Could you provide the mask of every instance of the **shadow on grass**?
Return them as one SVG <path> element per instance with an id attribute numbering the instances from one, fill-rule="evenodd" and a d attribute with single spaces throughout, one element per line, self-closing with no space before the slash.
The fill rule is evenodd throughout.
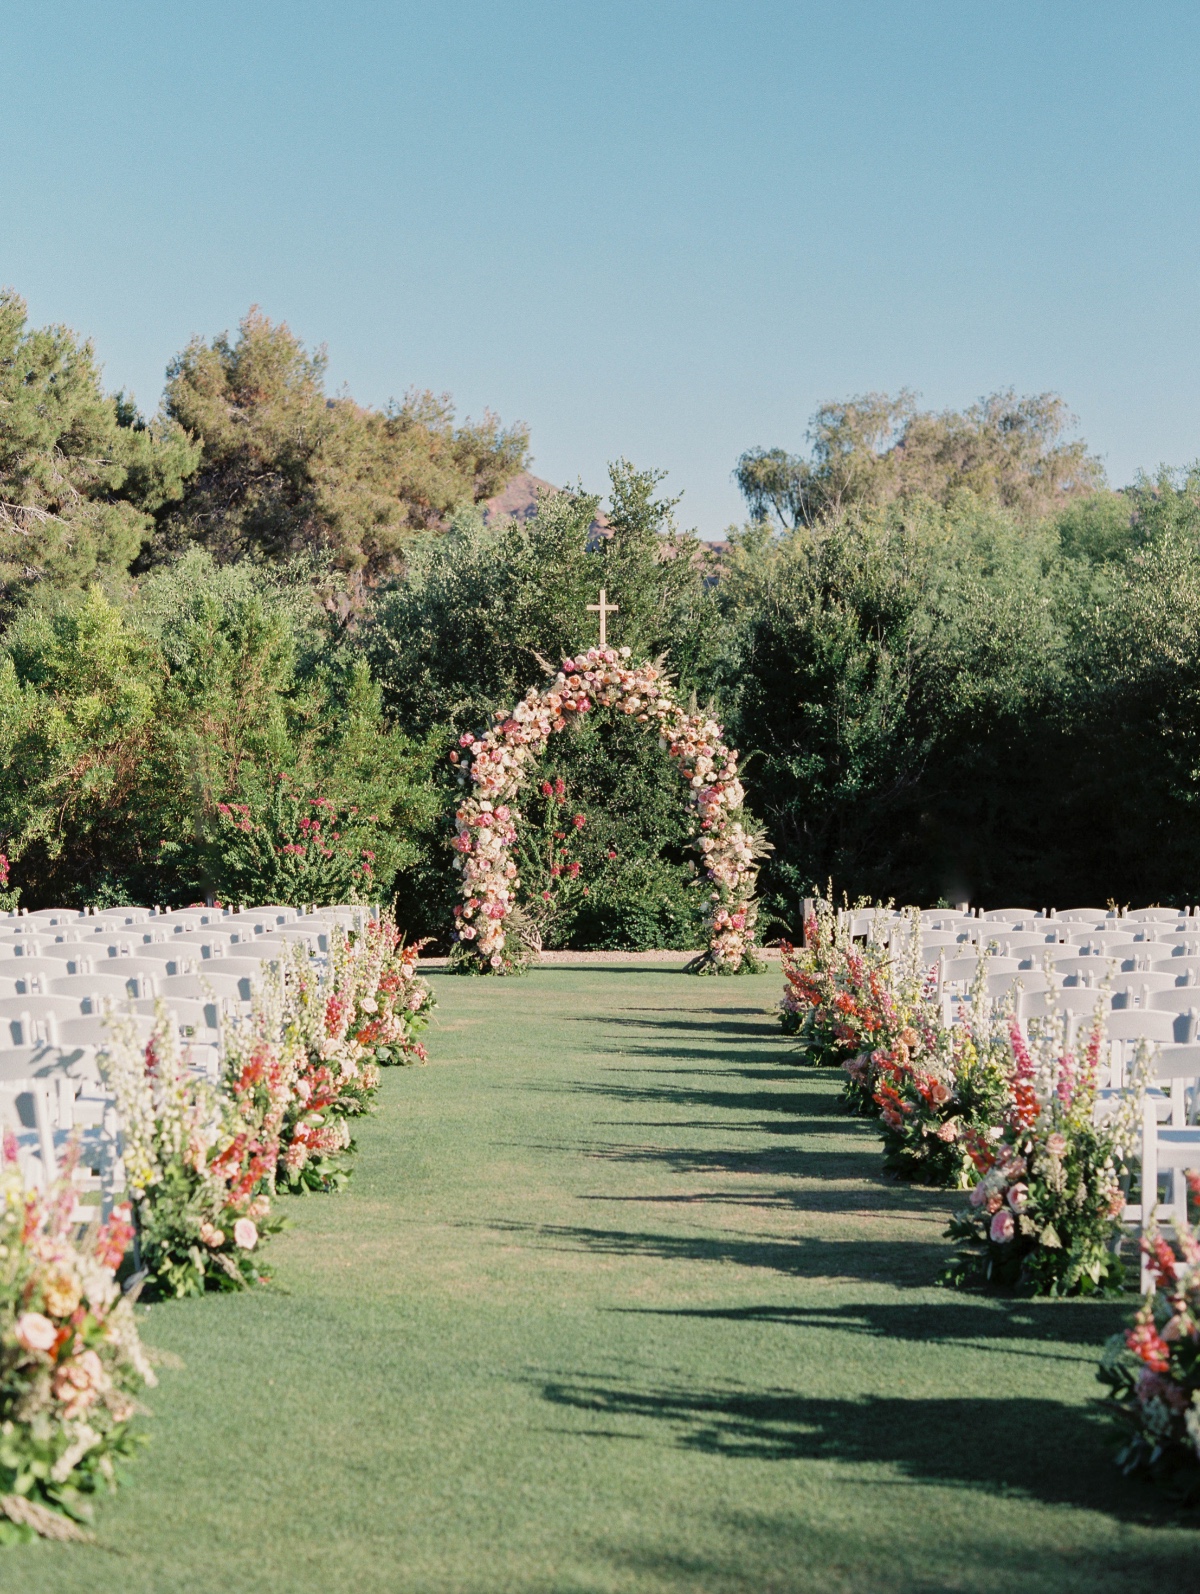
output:
<path id="1" fill-rule="evenodd" d="M 734 1384 L 704 1388 L 672 1385 L 626 1387 L 600 1377 L 581 1376 L 541 1382 L 542 1398 L 555 1405 L 637 1425 L 628 1432 L 608 1432 L 625 1440 L 652 1437 L 645 1424 L 661 1425 L 679 1447 L 734 1459 L 819 1461 L 896 1469 L 909 1481 L 1026 1497 L 1043 1503 L 1106 1510 L 1128 1520 L 1162 1520 L 1166 1512 L 1154 1493 L 1122 1479 L 1111 1462 L 1108 1421 L 1100 1411 L 1041 1398 L 906 1398 L 834 1399 L 814 1397 L 783 1388 L 754 1389 Z"/>
<path id="2" fill-rule="evenodd" d="M 684 1235 L 567 1225 L 542 1225 L 494 1222 L 485 1226 L 505 1236 L 522 1235 L 543 1249 L 669 1261 L 702 1262 L 766 1270 L 794 1278 L 844 1279 L 909 1287 L 933 1286 L 948 1253 L 944 1245 L 913 1239 L 867 1239 L 716 1235 Z"/>
<path id="3" fill-rule="evenodd" d="M 737 1174 L 788 1175 L 800 1178 L 868 1182 L 884 1196 L 914 1188 L 886 1184 L 881 1175 L 878 1147 L 873 1138 L 857 1149 L 805 1149 L 792 1143 L 743 1150 L 736 1147 L 698 1147 L 597 1142 L 582 1151 L 593 1160 L 658 1167 L 677 1174 Z M 700 1123 L 684 1125 L 670 1123 L 622 1124 L 612 1126 L 627 1129 L 635 1127 L 670 1129 L 681 1127 L 730 1129 L 729 1125 Z M 747 1131 L 782 1133 L 769 1125 L 747 1125 Z"/>
<path id="4" fill-rule="evenodd" d="M 1128 1324 L 1136 1299 L 1043 1301 L 1017 1300 L 985 1296 L 957 1297 L 950 1294 L 943 1303 L 870 1303 L 841 1307 L 809 1307 L 768 1304 L 744 1307 L 698 1308 L 611 1307 L 612 1313 L 745 1323 L 773 1323 L 805 1329 L 824 1329 L 897 1341 L 954 1345 L 992 1341 L 1051 1343 L 1074 1345 L 1089 1352 L 1099 1350 L 1110 1336 Z"/>
<path id="5" fill-rule="evenodd" d="M 849 1213 L 871 1213 L 882 1216 L 916 1213 L 941 1218 L 954 1204 L 953 1193 L 921 1190 L 911 1186 L 899 1187 L 876 1185 L 864 1189 L 857 1181 L 851 1188 L 829 1188 L 823 1180 L 802 1185 L 753 1190 L 711 1190 L 687 1193 L 581 1194 L 575 1199 L 601 1203 L 624 1203 L 686 1207 L 722 1206 L 794 1212 Z"/>
<path id="6" fill-rule="evenodd" d="M 830 1101 L 827 1094 L 802 1089 L 784 1090 L 724 1090 L 710 1087 L 692 1088 L 675 1085 L 639 1085 L 604 1082 L 575 1081 L 563 1088 L 574 1094 L 599 1096 L 631 1104 L 673 1105 L 692 1108 L 706 1107 L 735 1112 L 776 1112 L 790 1115 L 831 1119 L 836 1115 L 829 1112 Z"/>
<path id="7" fill-rule="evenodd" d="M 802 1506 L 790 1515 L 728 1510 L 714 1517 L 724 1542 L 720 1549 L 671 1549 L 656 1544 L 599 1546 L 609 1562 L 626 1576 L 645 1579 L 647 1588 L 690 1594 L 804 1594 L 886 1590 L 886 1594 L 963 1594 L 1019 1588 L 1023 1594 L 1077 1594 L 1084 1586 L 1094 1594 L 1131 1594 L 1172 1584 L 1185 1589 L 1194 1578 L 1196 1548 L 1184 1518 L 1166 1525 L 1148 1506 L 1144 1525 L 1153 1532 L 1106 1534 L 1095 1545 L 1039 1541 L 1035 1547 L 987 1520 L 976 1523 L 969 1536 L 948 1540 L 932 1532 L 924 1545 L 897 1544 L 889 1538 L 894 1519 L 883 1513 L 822 1522 Z"/>
<path id="8" fill-rule="evenodd" d="M 740 1020 L 695 1018 L 679 1019 L 649 1019 L 606 1016 L 603 1020 L 605 1027 L 634 1028 L 642 1030 L 663 1030 L 711 1035 L 715 1032 L 732 1036 L 744 1036 L 760 1041 L 768 1036 L 786 1040 L 777 1024 L 773 1024 L 765 1016 L 759 1023 L 750 1023 Z M 595 1024 L 595 1018 L 581 1014 L 571 1021 Z"/>

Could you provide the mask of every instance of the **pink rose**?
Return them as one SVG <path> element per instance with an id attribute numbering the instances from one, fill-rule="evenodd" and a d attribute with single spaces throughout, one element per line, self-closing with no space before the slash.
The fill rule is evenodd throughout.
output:
<path id="1" fill-rule="evenodd" d="M 1056 1132 L 1049 1136 L 1046 1143 L 1047 1149 L 1051 1156 L 1061 1158 L 1067 1150 L 1067 1140 L 1063 1134 Z"/>
<path id="2" fill-rule="evenodd" d="M 994 1214 L 990 1227 L 989 1235 L 992 1242 L 998 1244 L 1005 1244 L 1012 1240 L 1015 1232 L 1015 1221 L 1011 1212 L 1002 1208 Z"/>
<path id="3" fill-rule="evenodd" d="M 109 1386 L 110 1381 L 97 1354 L 90 1349 L 71 1357 L 67 1362 L 60 1365 L 54 1376 L 52 1386 L 55 1397 L 64 1404 L 64 1416 L 71 1421 L 82 1415 Z"/>
<path id="4" fill-rule="evenodd" d="M 1029 1195 L 1028 1186 L 1023 1183 L 1014 1183 L 1007 1192 L 1007 1201 L 1013 1212 L 1020 1213 L 1027 1206 Z"/>
<path id="5" fill-rule="evenodd" d="M 243 1217 L 236 1221 L 234 1227 L 234 1237 L 235 1243 L 240 1249 L 249 1250 L 254 1248 L 258 1239 L 258 1232 L 256 1226 L 250 1219 Z"/>
<path id="6" fill-rule="evenodd" d="M 936 1131 L 937 1138 L 948 1143 L 954 1142 L 958 1138 L 959 1132 L 958 1120 L 952 1119 L 942 1123 Z"/>
<path id="7" fill-rule="evenodd" d="M 25 1350 L 33 1352 L 47 1352 L 53 1347 L 57 1331 L 49 1318 L 38 1312 L 26 1312 L 16 1321 L 15 1334 L 18 1342 Z"/>

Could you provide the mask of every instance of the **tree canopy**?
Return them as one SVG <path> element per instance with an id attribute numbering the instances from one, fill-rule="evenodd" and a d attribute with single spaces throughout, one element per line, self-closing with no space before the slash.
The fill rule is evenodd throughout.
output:
<path id="1" fill-rule="evenodd" d="M 783 528 L 811 527 L 854 506 L 878 505 L 903 497 L 924 496 L 944 505 L 963 490 L 997 503 L 1031 521 L 1055 512 L 1076 496 L 1093 493 L 1103 485 L 1103 470 L 1084 442 L 1067 438 L 1076 421 L 1061 398 L 1049 393 L 1020 398 L 1011 390 L 982 399 L 963 413 L 922 411 L 908 390 L 895 397 L 874 393 L 819 407 L 809 427 L 810 456 L 806 457 L 778 448 L 748 450 L 739 460 L 734 474 L 754 520 L 774 517 Z"/>
<path id="2" fill-rule="evenodd" d="M 199 459 L 200 448 L 177 423 L 163 418 L 147 425 L 130 400 L 104 395 L 92 344 L 64 327 L 29 328 L 25 302 L 12 291 L 0 291 L 0 609 L 6 612 L 40 586 L 79 592 L 91 582 L 122 578 L 154 531 L 154 515 L 180 499 Z"/>
<path id="3" fill-rule="evenodd" d="M 309 353 L 290 328 L 252 309 L 239 325 L 237 338 L 194 339 L 168 366 L 165 413 L 203 446 L 202 461 L 182 501 L 163 518 L 160 552 L 199 542 L 224 563 L 242 557 L 286 558 L 301 552 L 327 550 L 338 569 L 372 580 L 399 570 L 412 539 L 422 532 L 444 528 L 455 511 L 495 494 L 527 461 L 528 433 L 522 424 L 505 428 L 493 414 L 458 425 L 449 396 L 415 391 L 383 410 L 368 409 L 344 394 L 326 394 L 324 349 Z"/>

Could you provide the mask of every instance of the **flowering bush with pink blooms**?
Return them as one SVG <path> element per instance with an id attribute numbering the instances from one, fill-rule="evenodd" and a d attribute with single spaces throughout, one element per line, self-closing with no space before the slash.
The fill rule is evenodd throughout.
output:
<path id="1" fill-rule="evenodd" d="M 725 745 L 720 726 L 702 713 L 688 713 L 675 701 L 666 674 L 658 664 L 630 664 L 630 649 L 594 648 L 574 659 L 566 658 L 548 688 L 530 691 L 510 712 L 498 711 L 492 727 L 476 736 L 464 735 L 451 755 L 464 790 L 456 809 L 455 866 L 462 876 L 455 926 L 457 965 L 475 972 L 510 973 L 528 961 L 532 938 L 523 929 L 516 896 L 522 883 L 514 854 L 520 815 L 515 805 L 532 759 L 545 747 L 550 735 L 599 707 L 611 708 L 658 735 L 660 745 L 679 771 L 693 823 L 692 845 L 699 859 L 703 930 L 708 944 L 694 971 L 732 973 L 758 966 L 754 959 L 756 861 L 764 849 L 760 836 L 747 825 L 736 751 Z"/>
<path id="2" fill-rule="evenodd" d="M 208 858 L 209 880 L 220 899 L 233 903 L 306 903 L 327 904 L 366 901 L 377 891 L 376 878 L 382 857 L 394 865 L 395 844 L 375 815 L 352 805 L 338 805 L 326 796 L 298 790 L 285 776 L 277 776 L 265 793 L 253 790 L 217 805 L 216 828 Z"/>
<path id="3" fill-rule="evenodd" d="M 1077 1053 L 1067 1042 L 1068 1024 L 1054 1015 L 1030 1022 L 1027 1033 L 1010 1013 L 999 1018 L 994 1037 L 1008 1082 L 1008 1102 L 999 1122 L 985 1132 L 970 1130 L 964 1138 L 978 1178 L 970 1192 L 968 1209 L 953 1219 L 946 1233 L 960 1248 L 944 1273 L 947 1284 L 995 1284 L 1045 1295 L 1116 1293 L 1123 1287 L 1124 1270 L 1118 1253 L 1126 1176 L 1140 1126 L 1141 1088 L 1147 1065 L 1144 1049 L 1114 1113 L 1098 1124 L 1095 1113 L 1098 1072 L 1105 1038 L 1102 1014 L 1098 1013 L 1083 1051 Z"/>
<path id="4" fill-rule="evenodd" d="M 1116 1459 L 1126 1474 L 1141 1472 L 1168 1484 L 1190 1502 L 1200 1501 L 1200 1232 L 1188 1222 L 1175 1221 L 1175 1247 L 1151 1224 L 1142 1242 L 1152 1281 L 1129 1330 L 1110 1339 L 1097 1375 L 1108 1388 L 1125 1437 Z M 1200 1200 L 1200 1174 L 1192 1169 L 1185 1175 L 1193 1200 Z"/>
<path id="5" fill-rule="evenodd" d="M 0 1544 L 36 1537 L 68 1538 L 84 1536 L 77 1524 L 91 1519 L 91 1499 L 100 1489 L 116 1487 L 115 1463 L 134 1449 L 133 1420 L 140 1390 L 156 1381 L 141 1347 L 130 1301 L 123 1297 L 115 1276 L 133 1233 L 128 1207 L 117 1208 L 106 1222 L 80 1235 L 72 1214 L 76 1197 L 68 1175 L 46 1193 L 24 1189 L 14 1146 L 6 1141 L 0 1161 Z"/>

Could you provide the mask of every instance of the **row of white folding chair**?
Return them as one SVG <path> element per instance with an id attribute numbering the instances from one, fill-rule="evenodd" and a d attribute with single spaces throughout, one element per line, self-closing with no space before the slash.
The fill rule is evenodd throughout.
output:
<path id="1" fill-rule="evenodd" d="M 72 998 L 58 997 L 0 1000 L 0 1055 L 40 1045 L 65 1048 L 103 1049 L 111 1042 L 113 1017 L 130 1018 L 143 1041 L 150 1037 L 157 999 L 142 999 L 114 1012 L 82 1012 Z M 170 998 L 166 1008 L 182 1044 L 189 1049 L 192 1066 L 215 1077 L 220 1055 L 222 1013 L 216 1001 L 175 997 Z"/>
<path id="2" fill-rule="evenodd" d="M 1097 982 L 1109 977 L 1168 975 L 1173 983 L 1185 984 L 1200 981 L 1200 952 L 1159 957 L 1145 957 L 1132 951 L 1125 955 L 1115 949 L 1111 953 L 1078 955 L 1079 948 L 1035 947 L 1013 947 L 989 957 L 989 968 L 999 971 L 1010 967 L 1041 971 L 1050 966 L 1057 977 L 1072 977 Z M 976 949 L 944 948 L 928 960 L 932 964 L 936 961 L 942 981 L 971 980 L 980 955 Z"/>
<path id="3" fill-rule="evenodd" d="M 1141 1203 L 1128 1205 L 1124 1214 L 1127 1221 L 1139 1222 L 1144 1234 L 1151 1219 L 1159 1223 L 1165 1218 L 1186 1219 L 1188 1189 L 1184 1173 L 1200 1169 L 1200 1127 L 1194 1122 L 1200 1089 L 1200 1044 L 1192 1043 L 1159 1046 L 1152 1063 L 1156 1090 L 1148 1092 L 1143 1107 L 1140 1159 Z M 1173 1105 L 1168 1122 L 1163 1122 L 1158 1097 L 1168 1091 Z M 1143 1257 L 1141 1284 L 1144 1291 L 1153 1283 Z M 1159 1186 L 1165 1179 L 1169 1192 L 1167 1202 L 1160 1203 Z M 1186 1097 L 1191 1096 L 1191 1111 L 1185 1114 L 1181 1109 Z"/>
<path id="4" fill-rule="evenodd" d="M 72 1141 L 77 1148 L 77 1159 L 71 1175 L 76 1201 L 72 1219 L 81 1223 L 106 1215 L 125 1188 L 120 1151 L 120 1127 L 114 1098 L 85 1070 L 78 1069 L 78 1056 L 43 1048 L 13 1060 L 29 1071 L 22 1075 L 7 1066 L 0 1077 L 0 1124 L 15 1138 L 21 1174 L 26 1185 L 44 1189 L 64 1171 L 65 1155 Z"/>

